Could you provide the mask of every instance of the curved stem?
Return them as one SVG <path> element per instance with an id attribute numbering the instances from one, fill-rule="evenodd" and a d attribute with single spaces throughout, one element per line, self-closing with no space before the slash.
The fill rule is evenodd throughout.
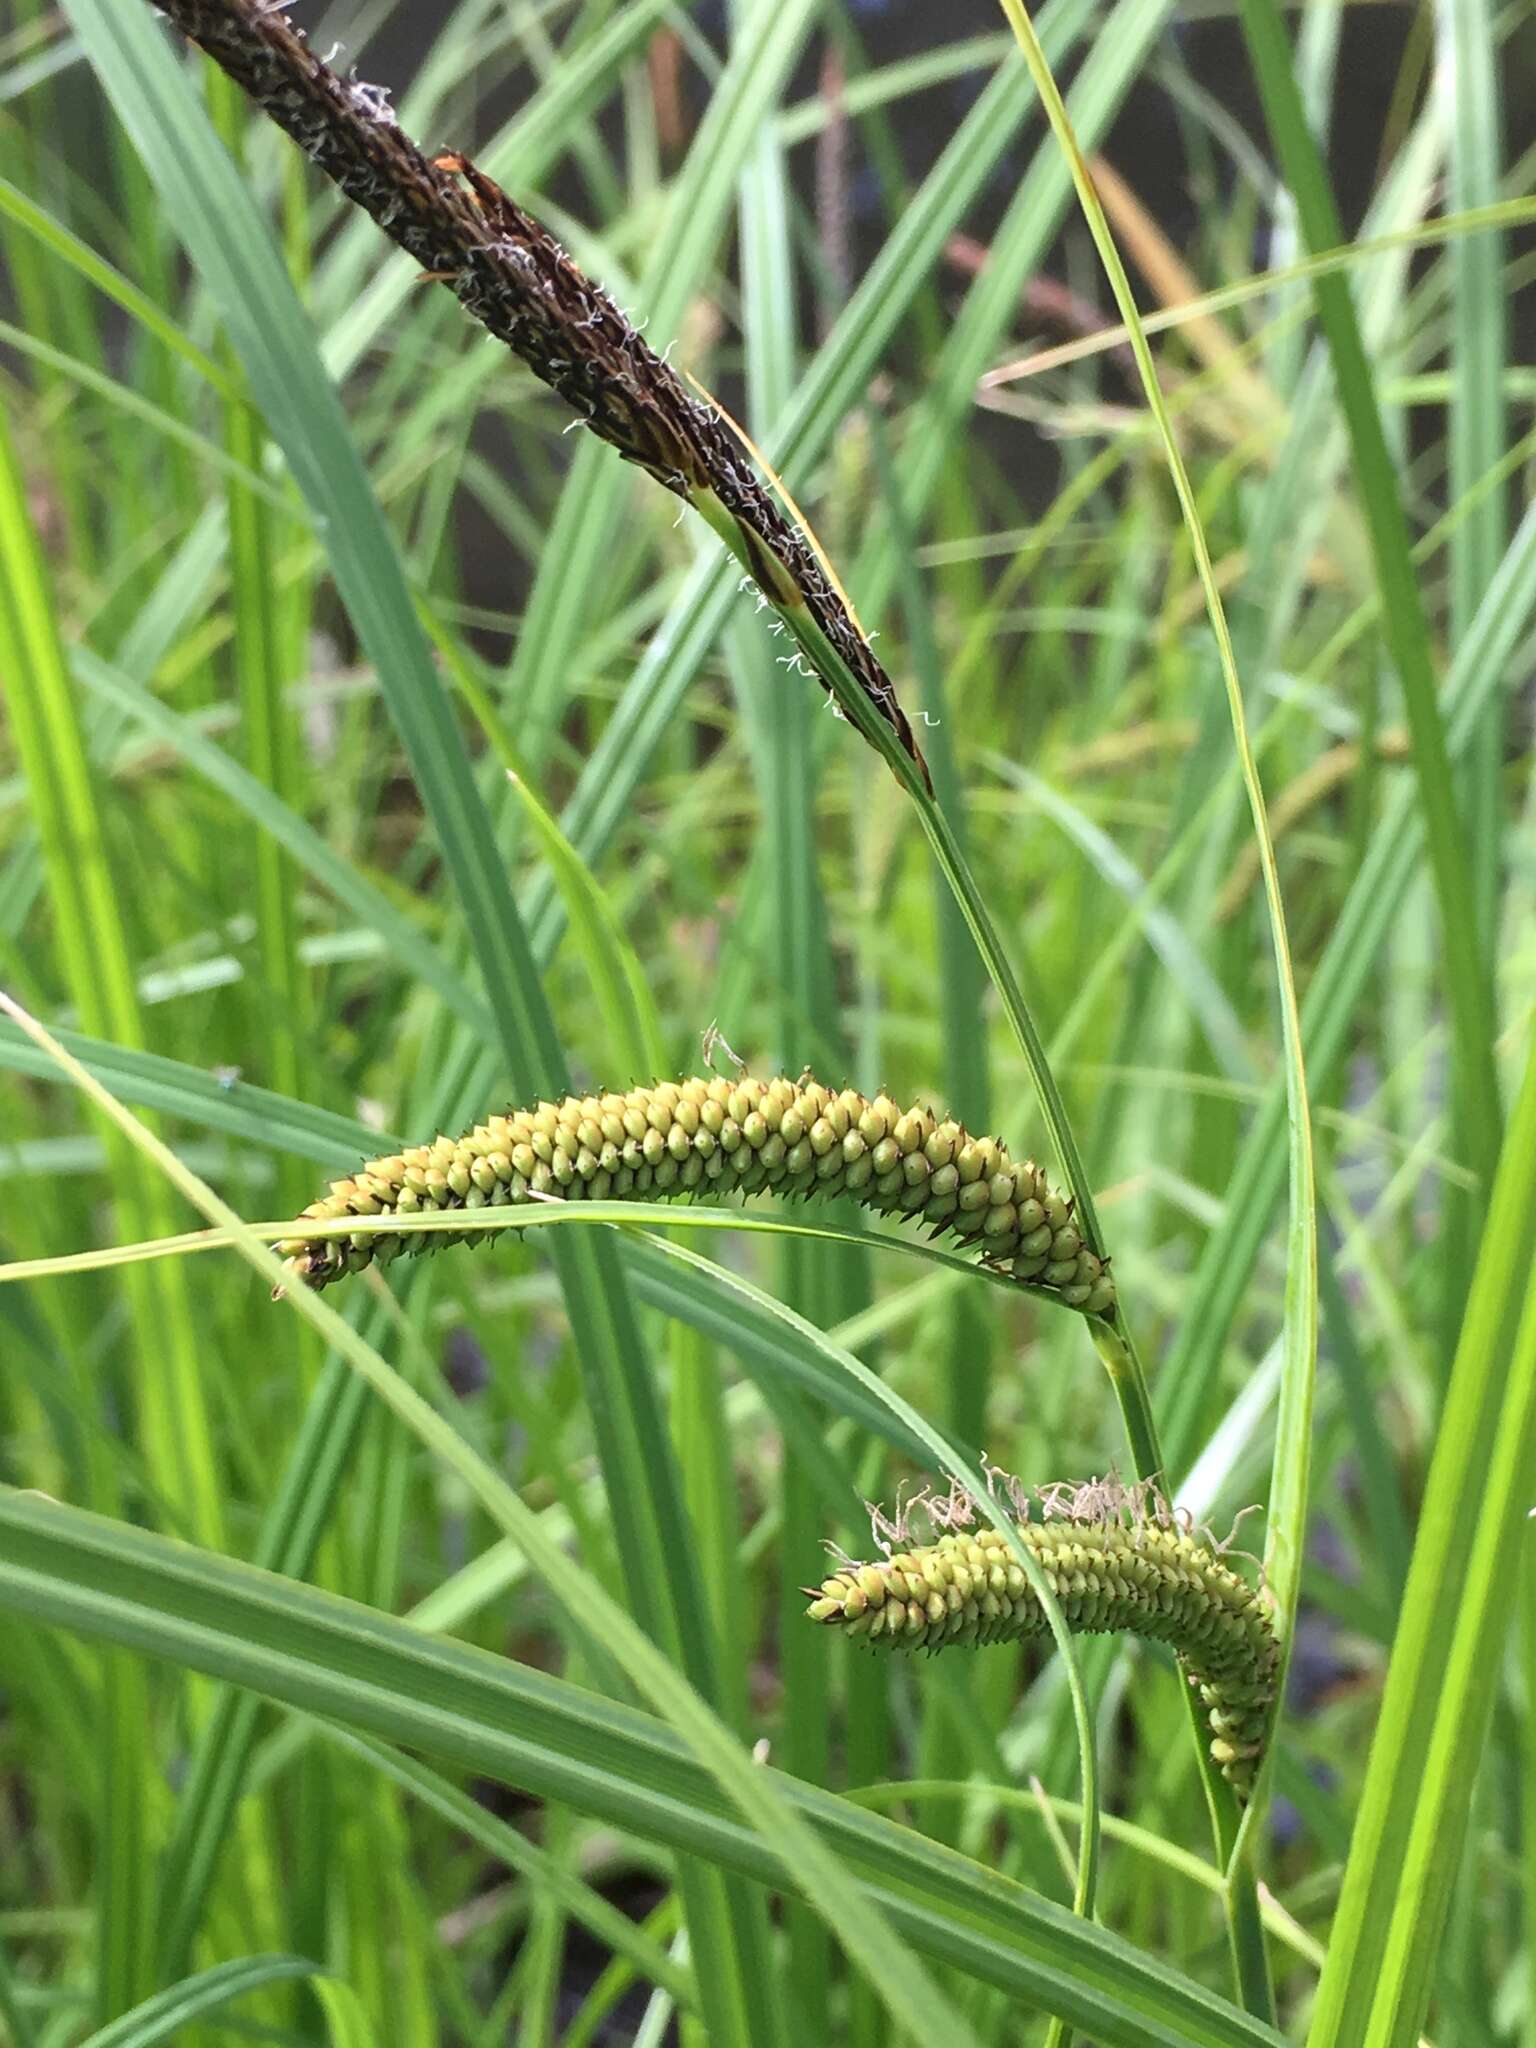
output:
<path id="1" fill-rule="evenodd" d="M 1086 1171 L 1045 1049 L 1006 951 L 967 858 L 938 803 L 827 640 L 799 608 L 781 614 L 844 715 L 883 756 L 909 797 L 998 995 L 1024 1057 L 1085 1243 L 1101 1259 L 1107 1254 Z M 1185 1707 L 1219 1860 L 1226 1873 L 1224 1903 L 1235 1981 L 1246 2008 L 1259 2015 L 1272 2017 L 1274 2009 L 1255 1879 L 1247 1850 L 1238 1855 L 1241 1811 L 1209 1756 L 1194 1692 L 1184 1687 Z M 1094 1343 L 1114 1391 L 1138 1478 L 1167 1482 L 1145 1371 L 1123 1308 L 1112 1318 L 1089 1318 Z M 1087 1797 L 1076 1910 L 1092 1911 L 1093 1890 L 1083 1884 L 1090 1835 L 1095 1865 L 1098 1845 L 1097 1815 Z"/>

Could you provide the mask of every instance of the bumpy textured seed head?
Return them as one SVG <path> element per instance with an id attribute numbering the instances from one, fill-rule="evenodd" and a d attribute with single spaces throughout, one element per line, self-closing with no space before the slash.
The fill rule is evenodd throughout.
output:
<path id="1" fill-rule="evenodd" d="M 1264 1599 L 1205 1543 L 1172 1520 L 1112 1517 L 1102 1522 L 1020 1522 L 1016 1532 L 1041 1566 L 1073 1632 L 1128 1632 L 1166 1643 L 1177 1652 L 1207 1714 L 1212 1758 L 1241 1797 L 1248 1795 L 1262 1757 L 1278 1681 L 1280 1650 Z M 1044 1611 L 1001 1531 L 987 1525 L 947 1531 L 931 1543 L 873 1563 L 851 1564 L 809 1589 L 808 1618 L 875 1645 L 914 1650 L 1025 1639 L 1049 1633 Z"/>
<path id="2" fill-rule="evenodd" d="M 572 1098 L 494 1117 L 457 1139 L 446 1137 L 367 1163 L 303 1212 L 305 1220 L 328 1225 L 355 1218 L 519 1207 L 533 1200 L 658 1199 L 704 1191 L 709 1199 L 759 1192 L 845 1196 L 876 1212 L 917 1218 L 971 1250 L 981 1264 L 1028 1284 L 1087 1314 L 1112 1314 L 1115 1284 L 1105 1266 L 1066 1224 L 1069 1206 L 1032 1161 L 1014 1163 L 995 1139 L 975 1140 L 952 1120 L 940 1124 L 921 1106 L 902 1112 L 884 1096 L 871 1101 L 850 1090 L 833 1093 L 806 1075 L 799 1080 L 692 1078 L 613 1096 Z M 376 1260 L 436 1250 L 484 1234 L 436 1231 L 385 1237 L 363 1232 L 296 1236 L 278 1247 L 295 1277 L 320 1288 Z"/>

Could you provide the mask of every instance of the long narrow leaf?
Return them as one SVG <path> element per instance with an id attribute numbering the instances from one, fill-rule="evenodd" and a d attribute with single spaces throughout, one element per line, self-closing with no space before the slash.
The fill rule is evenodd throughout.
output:
<path id="1" fill-rule="evenodd" d="M 802 1875 L 741 1819 L 661 1721 L 460 1643 L 426 1641 L 405 1625 L 331 1595 L 36 1497 L 0 1490 L 0 1605 L 196 1668 L 572 1807 L 691 1853 L 713 1857 L 774 1888 L 796 1889 Z M 1280 2037 L 1162 1964 L 987 1870 L 831 1795 L 754 1766 L 881 1899 L 906 1944 L 1004 1987 L 1026 2004 L 1065 2011 L 1090 2035 L 1130 2048 L 1276 2048 Z"/>
<path id="2" fill-rule="evenodd" d="M 1500 1656 L 1516 1594 L 1536 1417 L 1536 1048 L 1533 1041 L 1521 1094 L 1510 1124 L 1430 1469 L 1377 1728 L 1310 2033 L 1311 2048 L 1410 2048 L 1424 2022 L 1438 1945 L 1478 1770 Z"/>

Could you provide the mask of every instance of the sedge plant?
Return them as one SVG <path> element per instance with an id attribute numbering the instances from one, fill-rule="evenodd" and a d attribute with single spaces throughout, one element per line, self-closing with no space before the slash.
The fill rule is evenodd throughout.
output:
<path id="1" fill-rule="evenodd" d="M 14 2038 L 500 2041 L 1221 2043 L 1479 2041 L 1529 2033 L 1527 1645 L 1510 1633 L 1529 1393 L 1530 1087 L 1501 1132 L 1500 1067 L 1529 1037 L 1522 914 L 1526 743 L 1503 716 L 1536 601 L 1520 318 L 1529 167 L 1500 135 L 1498 75 L 1529 60 L 1517 24 L 1460 7 L 1402 58 L 1369 213 L 1347 244 L 1312 137 L 1336 91 L 1329 35 L 1251 6 L 1244 25 L 1302 248 L 1270 174 L 1192 74 L 1163 0 L 1005 8 L 996 32 L 893 60 L 858 9 L 741 0 L 722 52 L 669 7 L 450 9 L 407 92 L 380 87 L 364 16 L 331 35 L 271 0 L 74 0 L 0 32 L 0 227 L 11 299 L 0 451 L 4 1019 L 12 1140 L 2 1202 L 0 1596 L 13 1640 L 3 1725 L 19 1879 L 0 1891 L 0 2028 Z M 1186 253 L 1094 152 L 1152 70 L 1170 90 L 1201 223 Z M 87 65 L 109 100 L 113 156 L 94 181 L 56 143 Z M 1056 503 L 1026 523 L 1007 439 L 1045 427 L 1060 455 Z M 973 75 L 980 88 L 909 189 L 903 124 Z M 878 252 L 852 263 L 853 149 L 878 189 Z M 1100 309 L 1071 224 L 1079 206 L 1121 324 Z M 1261 1558 L 1211 1533 L 1263 1503 Z M 1020 354 L 1019 320 L 1067 323 L 1067 344 Z M 1455 925 L 1443 992 L 1420 907 Z M 1001 188 L 983 264 L 962 236 Z M 1444 407 L 1447 448 L 1401 428 Z M 1121 251 L 1164 305 L 1143 321 Z"/>

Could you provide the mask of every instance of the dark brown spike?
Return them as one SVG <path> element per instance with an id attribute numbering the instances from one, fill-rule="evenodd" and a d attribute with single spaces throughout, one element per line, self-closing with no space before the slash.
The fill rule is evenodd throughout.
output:
<path id="1" fill-rule="evenodd" d="M 316 54 L 278 8 L 259 0 L 153 0 L 159 11 L 202 48 L 426 274 L 452 288 L 466 311 L 524 360 L 598 435 L 684 500 L 711 494 L 723 506 L 767 596 L 801 603 L 932 790 L 926 764 L 891 683 L 802 528 L 786 518 L 758 475 L 748 451 L 714 404 L 701 402 L 540 223 L 457 150 L 430 159 L 399 129 L 380 89 L 342 78 Z"/>

